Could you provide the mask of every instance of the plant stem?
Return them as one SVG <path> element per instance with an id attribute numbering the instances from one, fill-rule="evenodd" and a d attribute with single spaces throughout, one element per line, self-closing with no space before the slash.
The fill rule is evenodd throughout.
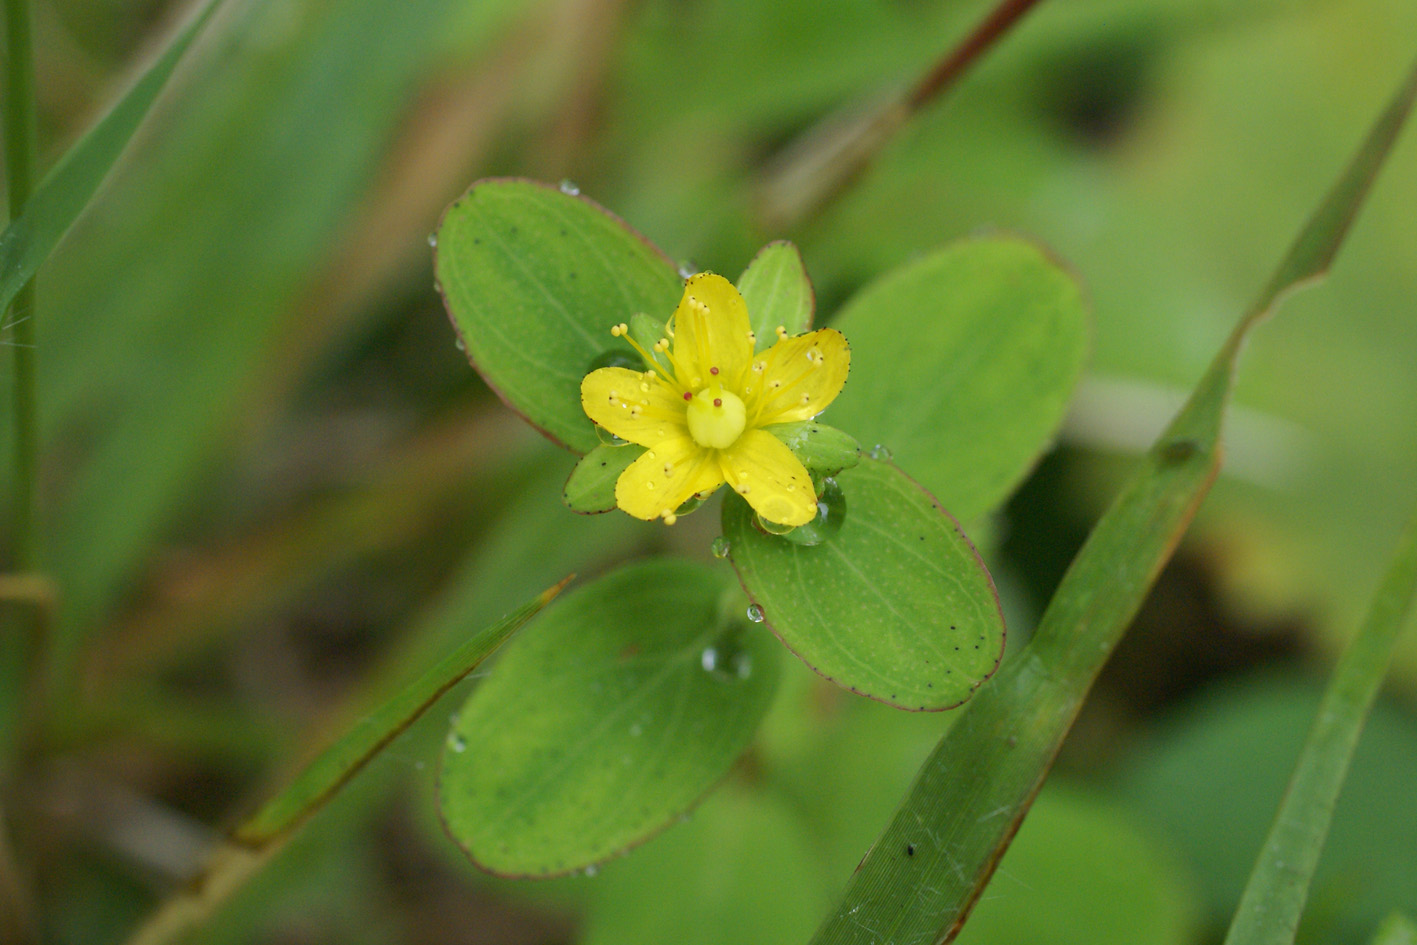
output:
<path id="1" fill-rule="evenodd" d="M 35 289 L 32 280 L 19 294 L 4 321 L 13 330 L 15 437 L 14 499 L 12 529 L 16 571 L 37 571 L 39 560 L 35 521 L 35 485 L 38 451 L 35 346 Z M 10 218 L 17 217 L 32 193 L 35 179 L 37 123 L 30 11 L 27 0 L 4 0 L 6 39 L 5 79 L 6 83 L 3 123 Z"/>

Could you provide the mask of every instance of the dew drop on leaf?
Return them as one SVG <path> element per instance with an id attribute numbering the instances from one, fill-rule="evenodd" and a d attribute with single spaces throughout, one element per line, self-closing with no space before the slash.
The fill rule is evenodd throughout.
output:
<path id="1" fill-rule="evenodd" d="M 766 619 L 762 608 L 756 604 L 752 604 L 747 608 L 746 615 L 748 620 L 754 623 L 761 623 Z"/>
<path id="2" fill-rule="evenodd" d="M 601 443 L 608 446 L 621 446 L 626 445 L 627 441 L 617 436 L 605 428 L 597 424 L 594 428 L 597 436 Z"/>
<path id="3" fill-rule="evenodd" d="M 720 535 L 714 539 L 711 545 L 711 552 L 715 558 L 723 559 L 728 557 L 730 550 L 730 543 L 726 537 Z"/>
<path id="4" fill-rule="evenodd" d="M 892 458 L 892 454 L 889 448 L 882 444 L 876 444 L 870 451 L 869 455 L 873 459 L 884 461 L 890 461 Z"/>
<path id="5" fill-rule="evenodd" d="M 573 182 L 568 179 L 562 179 L 559 184 L 559 190 L 566 195 L 577 196 L 580 194 L 580 188 Z"/>

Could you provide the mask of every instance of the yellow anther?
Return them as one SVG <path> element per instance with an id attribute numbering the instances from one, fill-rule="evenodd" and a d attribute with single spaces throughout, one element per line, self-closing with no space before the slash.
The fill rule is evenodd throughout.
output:
<path id="1" fill-rule="evenodd" d="M 671 510 L 664 510 L 662 513 L 662 517 L 666 525 L 672 525 L 676 523 L 677 519 L 677 515 Z"/>
<path id="2" fill-rule="evenodd" d="M 785 326 L 779 325 L 774 329 L 779 340 L 785 340 L 788 335 Z"/>

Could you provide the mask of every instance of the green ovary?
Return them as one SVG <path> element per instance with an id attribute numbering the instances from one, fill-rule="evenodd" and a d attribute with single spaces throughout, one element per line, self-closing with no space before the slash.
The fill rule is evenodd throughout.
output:
<path id="1" fill-rule="evenodd" d="M 714 449 L 725 449 L 733 445 L 743 432 L 746 424 L 746 412 L 742 399 L 730 392 L 724 391 L 714 394 L 711 389 L 705 389 L 697 394 L 688 404 L 686 410 L 686 419 L 691 438 L 701 446 Z"/>

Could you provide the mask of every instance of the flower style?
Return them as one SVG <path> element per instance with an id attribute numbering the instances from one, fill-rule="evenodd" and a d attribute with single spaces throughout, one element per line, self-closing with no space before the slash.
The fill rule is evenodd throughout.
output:
<path id="1" fill-rule="evenodd" d="M 694 495 L 705 496 L 727 481 L 766 521 L 796 527 L 814 520 L 818 509 L 810 475 L 790 449 L 764 426 L 808 420 L 822 412 L 841 391 L 849 369 L 850 350 L 842 333 L 829 328 L 791 337 L 779 326 L 777 343 L 755 355 L 756 339 L 751 329 L 746 304 L 734 286 L 722 277 L 705 271 L 688 279 L 681 301 L 651 354 L 629 337 L 627 325 L 616 325 L 611 334 L 625 337 L 644 359 L 649 370 L 642 373 L 620 367 L 601 368 L 585 376 L 581 386 L 583 409 L 592 420 L 616 436 L 648 448 L 616 481 L 616 505 L 634 517 L 674 524 L 677 509 Z"/>

